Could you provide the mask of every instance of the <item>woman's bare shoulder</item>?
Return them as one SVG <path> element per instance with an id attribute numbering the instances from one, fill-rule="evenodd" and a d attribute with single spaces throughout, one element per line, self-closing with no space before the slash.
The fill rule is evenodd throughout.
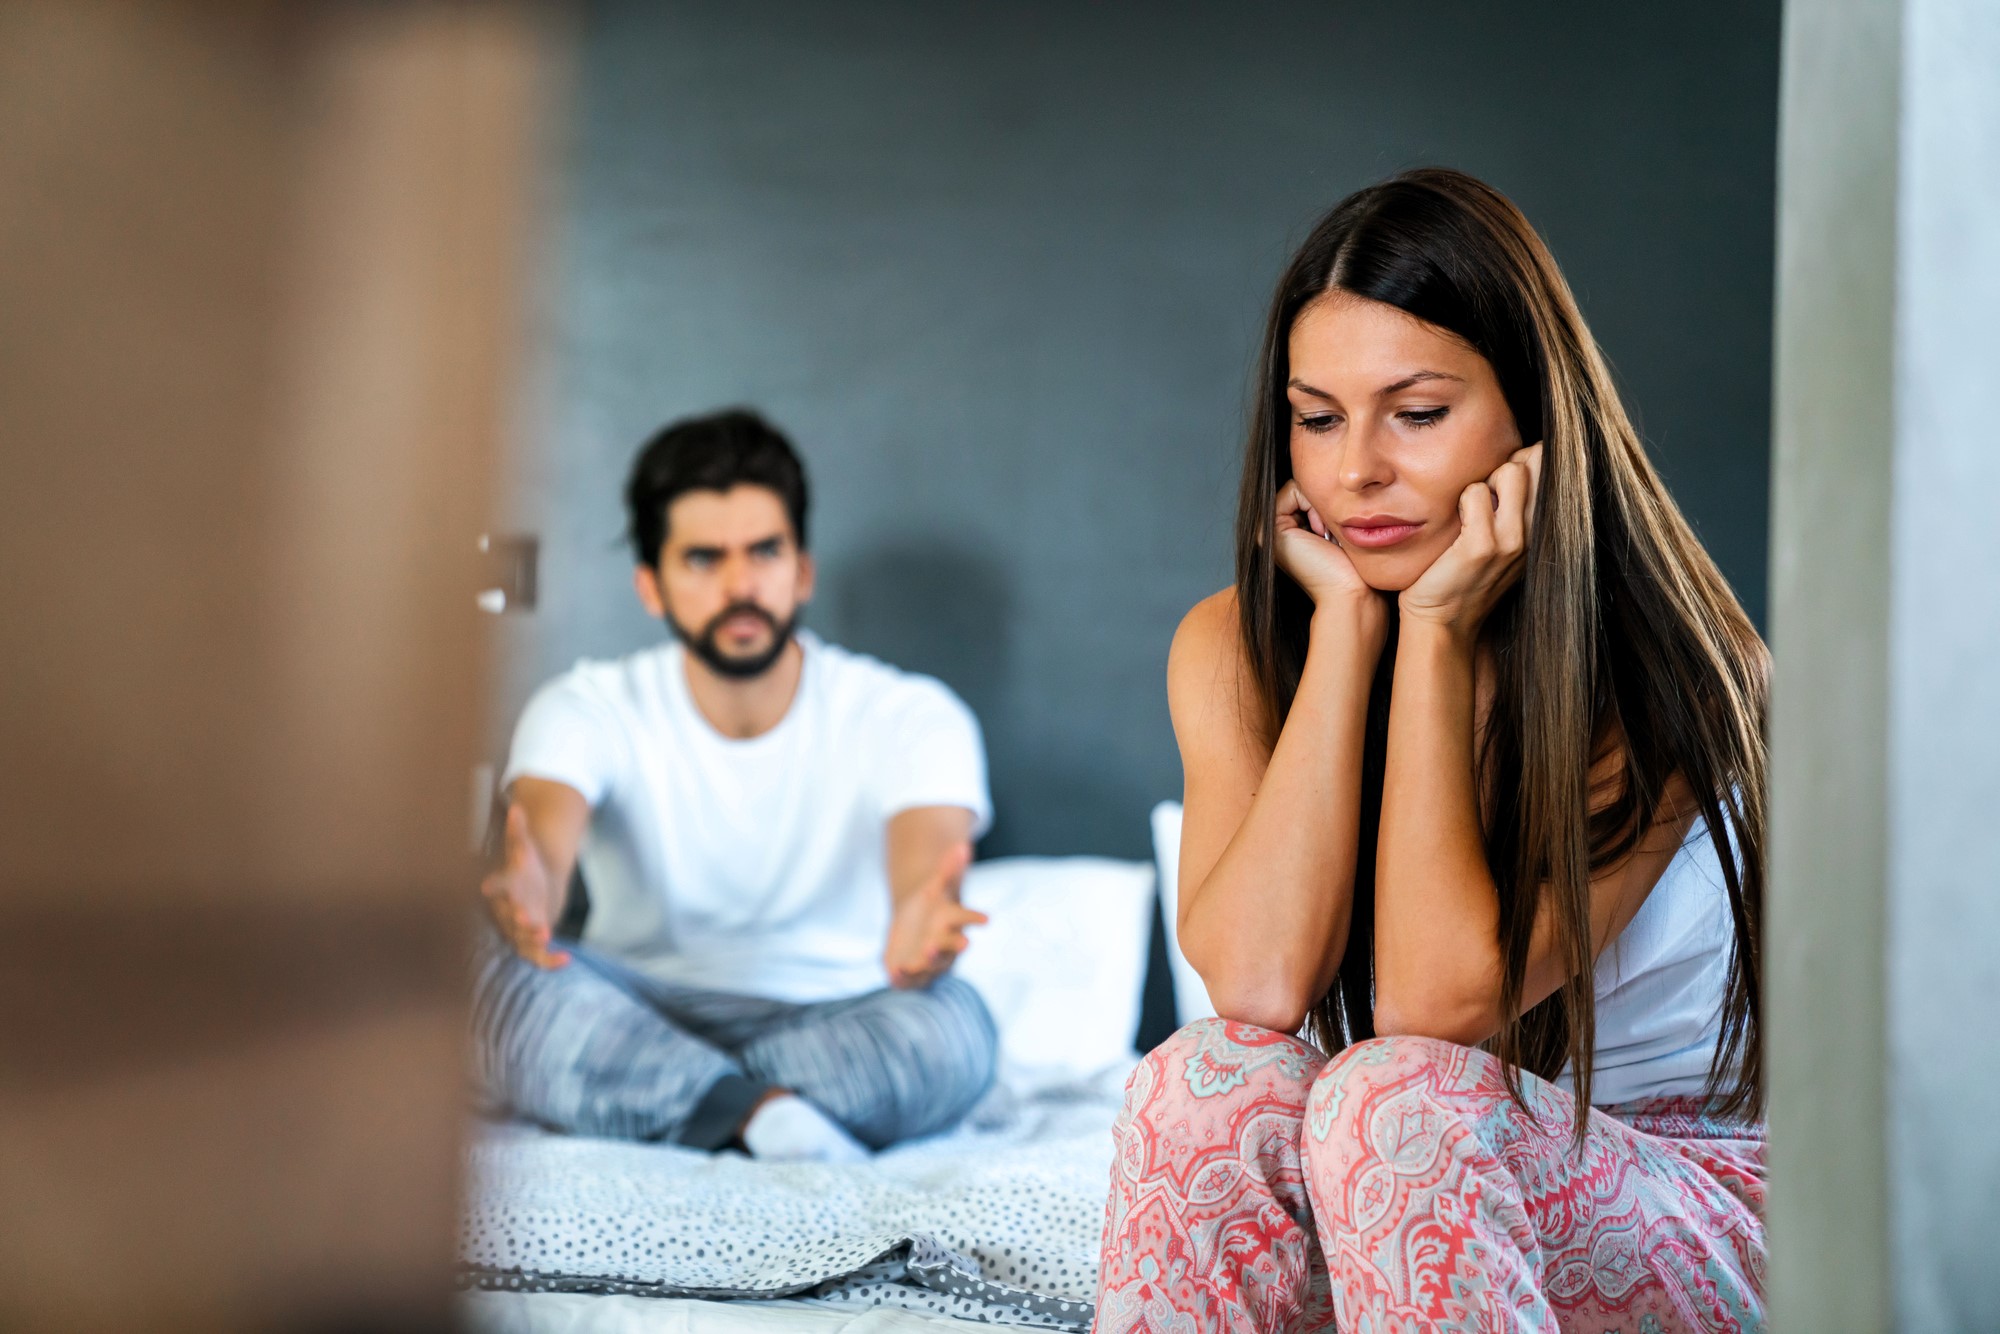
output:
<path id="1" fill-rule="evenodd" d="M 1170 689 L 1175 680 L 1193 673 L 1205 679 L 1214 675 L 1216 670 L 1241 664 L 1245 658 L 1242 646 L 1236 590 L 1231 586 L 1202 599 L 1183 616 L 1174 637 L 1169 660 Z"/>
<path id="2" fill-rule="evenodd" d="M 1255 682 L 1241 636 L 1236 591 L 1232 586 L 1201 600 L 1182 618 L 1169 655 L 1168 686 L 1170 712 L 1184 748 L 1191 744 L 1204 749 L 1203 736 L 1212 744 L 1226 739 L 1233 746 L 1259 731 L 1251 721 L 1260 715 Z"/>

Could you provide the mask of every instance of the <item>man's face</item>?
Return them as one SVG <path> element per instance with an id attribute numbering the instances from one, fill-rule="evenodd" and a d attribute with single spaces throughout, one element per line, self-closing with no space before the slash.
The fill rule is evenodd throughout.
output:
<path id="1" fill-rule="evenodd" d="M 666 621 L 696 656 L 718 674 L 741 679 L 760 675 L 775 662 L 790 638 L 798 613 L 811 596 L 813 577 L 811 558 L 798 548 L 787 511 L 777 494 L 762 486 L 742 484 L 725 491 L 701 490 L 685 493 L 669 504 L 666 536 L 657 570 L 641 566 L 635 572 L 635 585 L 646 610 Z"/>

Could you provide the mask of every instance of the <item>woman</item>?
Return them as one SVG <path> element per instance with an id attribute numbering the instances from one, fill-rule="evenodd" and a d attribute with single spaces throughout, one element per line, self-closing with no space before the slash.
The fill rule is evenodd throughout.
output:
<path id="1" fill-rule="evenodd" d="M 1509 200 L 1463 173 L 1424 169 L 1357 193 L 1321 221 L 1282 279 L 1267 330 L 1237 522 L 1237 583 L 1190 612 L 1171 650 L 1168 693 L 1187 778 L 1178 934 L 1222 1016 L 1183 1028 L 1135 1072 L 1119 1124 L 1100 1287 L 1098 1330 L 1657 1331 L 1761 1328 L 1763 1153 L 1758 939 L 1764 878 L 1765 649 L 1651 467 L 1569 291 L 1542 242 Z"/>

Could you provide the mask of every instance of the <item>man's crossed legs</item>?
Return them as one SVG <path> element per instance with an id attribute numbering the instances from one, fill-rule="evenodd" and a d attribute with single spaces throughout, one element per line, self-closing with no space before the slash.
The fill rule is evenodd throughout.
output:
<path id="1" fill-rule="evenodd" d="M 772 1089 L 796 1092 L 871 1149 L 946 1129 L 960 1120 L 992 1083 L 997 1038 L 991 1018 L 974 988 L 949 974 L 922 991 L 885 989 L 835 1001 L 801 1004 L 675 985 L 644 976 L 586 948 L 573 948 L 569 966 L 543 970 L 518 957 L 490 930 L 482 930 L 474 967 L 472 1077 L 489 1107 L 572 1133 L 643 1140 L 665 1140 L 704 1150 L 723 1147 Z"/>

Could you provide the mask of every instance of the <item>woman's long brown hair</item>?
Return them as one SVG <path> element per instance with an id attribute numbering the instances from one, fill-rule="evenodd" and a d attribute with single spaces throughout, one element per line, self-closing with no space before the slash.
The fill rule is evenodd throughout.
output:
<path id="1" fill-rule="evenodd" d="M 1721 864 L 1735 931 L 1710 1089 L 1726 1113 L 1761 1111 L 1760 941 L 1765 880 L 1766 650 L 1753 625 L 1666 491 L 1620 401 L 1606 364 L 1548 250 L 1520 211 L 1498 191 L 1458 171 L 1424 168 L 1350 195 L 1317 225 L 1282 277 L 1264 334 L 1237 518 L 1236 571 L 1241 634 L 1266 715 L 1259 723 L 1274 741 L 1298 687 L 1308 641 L 1311 601 L 1273 562 L 1276 490 L 1291 477 L 1288 338 L 1301 309 L 1332 288 L 1389 304 L 1463 339 L 1492 364 L 1524 442 L 1544 442 L 1539 493 L 1522 580 L 1491 613 L 1481 635 L 1495 667 L 1495 695 L 1478 756 L 1485 852 L 1499 897 L 1503 1027 L 1488 1046 L 1506 1063 L 1509 1088 L 1518 1099 L 1520 1069 L 1548 1078 L 1570 1067 L 1581 1133 L 1592 1087 L 1595 1017 L 1589 897 L 1591 875 L 1630 854 L 1649 829 L 1673 776 L 1691 788 Z M 1392 630 L 1372 689 L 1364 748 L 1361 812 L 1351 925 L 1334 985 L 1309 1016 L 1311 1034 L 1329 1052 L 1373 1036 L 1372 957 L 1376 849 L 1396 634 Z M 1526 1013 L 1520 1011 L 1532 928 L 1546 897 L 1572 981 Z M 1616 795 L 1593 804 L 1589 771 L 1610 745 L 1624 751 Z"/>

